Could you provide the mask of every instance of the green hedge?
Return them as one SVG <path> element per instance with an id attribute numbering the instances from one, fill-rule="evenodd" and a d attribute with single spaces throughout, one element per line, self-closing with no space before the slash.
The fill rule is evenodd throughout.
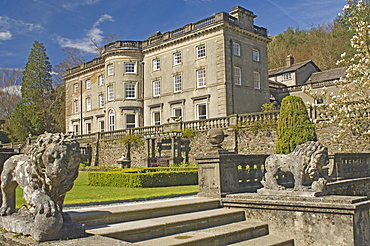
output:
<path id="1" fill-rule="evenodd" d="M 92 172 L 88 174 L 89 185 L 96 186 L 106 186 L 125 187 L 134 188 L 141 187 L 145 188 L 154 187 L 175 186 L 186 185 L 194 185 L 198 184 L 198 170 L 178 171 L 159 171 L 145 172 L 137 173 L 139 172 L 132 173 L 124 169 L 120 171 L 102 172 Z"/>

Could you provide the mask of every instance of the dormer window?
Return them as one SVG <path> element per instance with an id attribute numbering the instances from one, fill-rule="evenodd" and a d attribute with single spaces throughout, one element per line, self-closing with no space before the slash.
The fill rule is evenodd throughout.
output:
<path id="1" fill-rule="evenodd" d="M 291 78 L 291 73 L 284 73 L 283 76 L 283 80 L 290 80 Z"/>

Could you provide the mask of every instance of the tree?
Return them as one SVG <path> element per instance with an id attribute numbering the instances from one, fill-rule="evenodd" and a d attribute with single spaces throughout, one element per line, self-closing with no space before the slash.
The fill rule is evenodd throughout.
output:
<path id="1" fill-rule="evenodd" d="M 35 41 L 31 50 L 27 63 L 23 72 L 22 85 L 21 90 L 22 100 L 17 105 L 11 119 L 10 131 L 12 140 L 24 140 L 29 134 L 38 135 L 46 131 L 55 133 L 56 127 L 55 121 L 51 113 L 52 108 L 51 106 L 54 99 L 54 90 L 52 86 L 52 78 L 51 71 L 52 67 L 46 54 L 46 50 L 43 44 Z"/>
<path id="2" fill-rule="evenodd" d="M 341 58 L 337 63 L 339 65 L 347 68 L 346 75 L 334 83 L 338 89 L 338 93 L 328 95 L 325 90 L 321 95 L 324 99 L 324 103 L 316 107 L 324 120 L 320 123 L 323 125 L 338 126 L 342 129 L 339 134 L 335 135 L 335 139 L 341 139 L 345 136 L 356 136 L 359 138 L 370 138 L 370 69 L 370 0 L 347 0 L 347 4 L 344 8 L 341 17 L 343 21 L 354 33 L 351 39 L 351 45 L 355 50 L 354 54 L 343 53 Z M 318 96 L 306 88 L 305 91 L 313 97 Z"/>
<path id="3" fill-rule="evenodd" d="M 278 122 L 277 136 L 276 153 L 281 154 L 287 154 L 292 152 L 296 146 L 297 146 L 308 141 L 317 141 L 317 137 L 314 124 L 310 120 L 307 111 L 306 107 L 303 101 L 300 97 L 292 96 L 286 96 L 282 101 Z"/>

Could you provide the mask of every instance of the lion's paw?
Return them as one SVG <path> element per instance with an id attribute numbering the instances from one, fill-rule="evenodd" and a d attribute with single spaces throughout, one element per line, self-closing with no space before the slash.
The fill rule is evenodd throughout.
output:
<path id="1" fill-rule="evenodd" d="M 0 215 L 3 216 L 11 215 L 13 212 L 14 214 L 14 210 L 10 207 L 8 206 L 4 206 L 0 208 Z"/>
<path id="2" fill-rule="evenodd" d="M 47 216 L 53 216 L 57 213 L 56 212 L 60 210 L 58 206 L 54 201 L 50 200 L 49 201 L 45 201 L 37 205 L 36 210 L 38 214 L 45 214 Z"/>

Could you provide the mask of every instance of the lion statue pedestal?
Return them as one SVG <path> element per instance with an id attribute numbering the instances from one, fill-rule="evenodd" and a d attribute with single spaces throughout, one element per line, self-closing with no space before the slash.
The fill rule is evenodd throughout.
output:
<path id="1" fill-rule="evenodd" d="M 264 187 L 256 192 L 261 195 L 299 196 L 318 196 L 325 195 L 325 190 L 327 179 L 321 175 L 320 171 L 327 168 L 328 160 L 328 149 L 319 142 L 310 141 L 296 147 L 292 153 L 286 155 L 282 154 L 276 154 L 268 156 L 265 162 L 265 180 L 261 182 Z M 288 173 L 292 174 L 294 178 L 294 189 L 287 189 L 283 186 L 278 184 L 276 177 L 279 172 Z M 304 186 L 303 184 L 305 179 L 311 181 L 311 186 Z"/>
<path id="2" fill-rule="evenodd" d="M 82 224 L 73 222 L 67 213 L 62 212 L 63 203 L 66 192 L 72 189 L 74 180 L 78 177 L 78 169 L 80 161 L 80 151 L 78 142 L 69 135 L 45 133 L 41 135 L 37 138 L 36 143 L 31 146 L 29 153 L 13 156 L 4 163 L 3 170 L 1 174 L 2 205 L 0 209 L 0 227 L 8 231 L 32 236 L 35 240 L 42 241 L 55 240 L 70 237 L 77 237 L 85 234 L 85 230 Z M 18 185 L 24 190 L 24 198 L 27 204 L 17 211 L 15 208 L 15 190 Z"/>

